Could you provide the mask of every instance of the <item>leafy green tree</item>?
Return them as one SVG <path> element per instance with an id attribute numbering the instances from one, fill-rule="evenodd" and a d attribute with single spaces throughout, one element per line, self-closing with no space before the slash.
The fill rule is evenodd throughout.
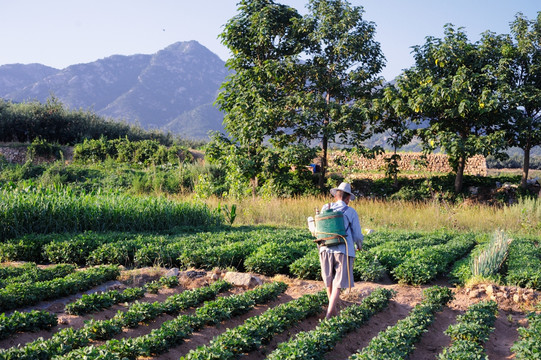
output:
<path id="1" fill-rule="evenodd" d="M 521 186 L 526 189 L 530 162 L 530 152 L 533 146 L 541 145 L 541 11 L 535 20 L 528 20 L 524 15 L 519 13 L 511 24 L 511 33 L 512 37 L 503 42 L 501 48 L 503 60 L 500 64 L 499 71 L 500 78 L 503 83 L 501 91 L 508 102 L 511 109 L 516 110 L 508 124 L 507 133 L 511 141 L 511 145 L 521 148 L 524 152 L 524 156 Z"/>
<path id="2" fill-rule="evenodd" d="M 222 134 L 216 132 L 206 147 L 206 157 L 210 163 L 223 168 L 225 173 L 223 188 L 226 193 L 221 194 L 236 198 L 241 198 L 249 195 L 251 188 L 250 179 L 257 178 L 260 186 L 258 194 L 265 195 L 289 196 L 306 194 L 313 188 L 311 172 L 304 165 L 316 156 L 314 149 L 302 144 L 297 144 L 282 148 L 267 147 L 263 146 L 259 154 L 260 165 L 256 166 L 251 158 L 247 157 L 240 145 L 233 142 Z"/>
<path id="3" fill-rule="evenodd" d="M 310 141 L 319 140 L 321 145 L 321 162 L 320 187 L 323 187 L 327 165 L 327 155 L 329 143 L 334 142 L 346 145 L 357 145 L 368 136 L 367 127 L 370 101 L 374 88 L 382 84 L 382 78 L 377 74 L 382 70 L 385 61 L 379 44 L 375 39 L 375 24 L 363 19 L 364 9 L 359 6 L 353 6 L 346 0 L 310 0 L 307 7 L 308 13 L 305 18 L 305 26 L 308 32 L 309 45 L 305 52 L 306 58 L 303 69 L 305 76 L 298 99 L 298 116 L 293 127 L 293 133 L 297 139 Z"/>
<path id="4" fill-rule="evenodd" d="M 246 154 L 246 158 L 253 162 L 254 175 L 263 169 L 262 153 L 266 147 L 262 144 L 267 140 L 278 149 L 291 147 L 298 150 L 302 144 L 310 144 L 321 139 L 321 165 L 320 187 L 324 185 L 329 142 L 338 142 L 354 146 L 368 135 L 366 131 L 368 101 L 375 86 L 380 85 L 382 80 L 378 75 L 385 62 L 378 43 L 374 40 L 375 25 L 362 19 L 362 7 L 353 7 L 345 0 L 311 0 L 308 5 L 308 13 L 303 19 L 295 9 L 266 0 L 244 1 L 240 3 L 238 15 L 229 20 L 221 36 L 223 43 L 232 51 L 232 57 L 227 63 L 233 73 L 222 87 L 217 103 L 226 114 L 224 123 L 232 141 Z M 255 192 L 258 182 L 258 176 L 253 176 L 252 183 Z"/>
<path id="5" fill-rule="evenodd" d="M 416 65 L 402 73 L 397 82 L 400 91 L 408 100 L 408 105 L 416 114 L 416 122 L 427 121 L 428 125 L 417 130 L 425 151 L 431 151 L 439 146 L 449 155 L 449 162 L 456 174 L 454 186 L 455 192 L 462 191 L 464 169 L 468 158 L 476 154 L 491 155 L 499 154 L 505 145 L 502 123 L 507 120 L 498 91 L 498 81 L 494 67 L 497 60 L 492 57 L 498 52 L 489 46 L 491 42 L 471 43 L 462 28 L 456 29 L 450 24 L 446 24 L 443 39 L 427 36 L 425 45 L 412 47 Z"/>
<path id="6" fill-rule="evenodd" d="M 224 125 L 231 139 L 231 143 L 239 157 L 237 172 L 250 176 L 252 191 L 255 195 L 259 180 L 258 176 L 263 166 L 262 153 L 265 149 L 264 140 L 274 136 L 285 125 L 284 120 L 287 116 L 287 98 L 294 82 L 293 68 L 294 61 L 303 48 L 304 33 L 301 24 L 302 16 L 293 8 L 275 3 L 271 0 L 240 0 L 238 14 L 229 20 L 220 36 L 223 44 L 231 51 L 231 57 L 226 64 L 232 72 L 224 84 L 216 101 L 218 106 L 225 113 Z"/>

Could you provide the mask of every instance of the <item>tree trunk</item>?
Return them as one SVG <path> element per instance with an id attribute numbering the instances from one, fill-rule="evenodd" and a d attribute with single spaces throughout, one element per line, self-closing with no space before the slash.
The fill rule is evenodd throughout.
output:
<path id="1" fill-rule="evenodd" d="M 323 190 L 325 185 L 325 179 L 327 164 L 328 141 L 328 140 L 326 135 L 324 135 L 322 139 L 322 143 L 321 148 L 322 148 L 321 163 L 320 169 L 319 186 L 320 190 Z"/>
<path id="2" fill-rule="evenodd" d="M 462 191 L 463 181 L 464 169 L 465 171 L 466 158 L 463 156 L 461 156 L 458 161 L 457 169 L 454 187 L 455 191 L 455 193 L 458 193 Z"/>
<path id="3" fill-rule="evenodd" d="M 250 180 L 252 187 L 252 196 L 254 200 L 256 198 L 258 183 L 258 179 L 256 175 L 255 177 Z"/>
<path id="4" fill-rule="evenodd" d="M 531 147 L 527 145 L 523 150 L 524 152 L 524 156 L 522 172 L 521 185 L 522 188 L 525 189 L 527 188 L 527 182 L 529 170 L 530 162 L 530 153 Z"/>
<path id="5" fill-rule="evenodd" d="M 330 121 L 329 115 L 327 114 L 323 122 L 323 133 L 322 142 L 321 149 L 322 147 L 321 166 L 321 170 L 319 180 L 319 184 L 320 190 L 324 191 L 325 182 L 325 178 L 327 166 L 328 141 L 328 138 L 325 132 L 325 128 L 326 128 Z M 327 92 L 325 99 L 328 108 L 330 103 L 331 97 L 329 92 Z"/>

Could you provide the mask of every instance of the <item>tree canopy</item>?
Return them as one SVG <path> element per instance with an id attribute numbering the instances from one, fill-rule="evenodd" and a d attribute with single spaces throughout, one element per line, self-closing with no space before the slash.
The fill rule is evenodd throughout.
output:
<path id="1" fill-rule="evenodd" d="M 415 65 L 403 73 L 396 82 L 402 93 L 408 100 L 409 107 L 415 114 L 417 121 L 428 121 L 428 125 L 417 131 L 427 152 L 439 146 L 448 154 L 450 163 L 456 173 L 455 184 L 455 191 L 460 192 L 462 188 L 464 169 L 468 158 L 477 154 L 488 155 L 498 153 L 504 148 L 504 131 L 501 126 L 507 115 L 503 112 L 499 95 L 497 78 L 492 70 L 494 59 L 486 55 L 493 49 L 477 43 L 470 43 L 463 29 L 447 24 L 444 38 L 427 37 L 426 42 L 423 46 L 415 46 L 413 50 Z"/>
<path id="2" fill-rule="evenodd" d="M 295 9 L 266 0 L 247 1 L 242 0 L 238 9 L 238 14 L 227 23 L 221 37 L 223 42 L 233 54 L 227 65 L 233 72 L 224 84 L 217 103 L 226 114 L 224 124 L 233 141 L 245 149 L 256 170 L 262 169 L 262 163 L 256 160 L 263 150 L 265 141 L 279 148 L 303 144 L 310 146 L 320 141 L 322 151 L 320 185 L 324 185 L 328 145 L 329 141 L 352 145 L 367 137 L 366 128 L 367 122 L 366 107 L 370 105 L 369 100 L 374 87 L 381 84 L 382 80 L 378 75 L 385 63 L 379 44 L 374 40 L 375 25 L 362 18 L 363 8 L 352 6 L 345 0 L 309 0 L 307 16 L 301 17 Z"/>
<path id="3" fill-rule="evenodd" d="M 527 184 L 531 148 L 541 144 L 541 11 L 535 20 L 529 20 L 519 13 L 511 24 L 511 35 L 504 37 L 500 41 L 501 61 L 497 70 L 501 82 L 500 91 L 509 105 L 509 109 L 514 111 L 505 127 L 511 145 L 523 149 L 524 156 L 521 186 L 525 188 Z"/>

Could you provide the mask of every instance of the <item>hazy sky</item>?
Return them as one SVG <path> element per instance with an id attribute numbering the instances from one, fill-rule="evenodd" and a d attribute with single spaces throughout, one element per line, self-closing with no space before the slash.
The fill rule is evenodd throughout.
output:
<path id="1" fill-rule="evenodd" d="M 16 63 L 39 63 L 61 69 L 73 64 L 90 62 L 112 55 L 152 54 L 177 41 L 196 40 L 226 61 L 229 53 L 217 38 L 227 20 L 236 14 L 238 0 L 22 0 L 0 0 L 0 65 Z M 465 28 L 471 41 L 479 40 L 479 34 L 487 30 L 499 33 L 509 33 L 509 24 L 520 11 L 530 19 L 534 19 L 541 10 L 541 0 L 351 0 L 352 5 L 362 5 L 365 10 L 364 18 L 377 24 L 376 40 L 380 42 L 388 64 L 382 75 L 390 81 L 404 69 L 412 66 L 411 46 L 423 44 L 426 36 L 442 37 L 444 24 L 449 23 Z M 299 12 L 305 13 L 306 0 L 279 0 L 275 2 L 294 6 Z"/>

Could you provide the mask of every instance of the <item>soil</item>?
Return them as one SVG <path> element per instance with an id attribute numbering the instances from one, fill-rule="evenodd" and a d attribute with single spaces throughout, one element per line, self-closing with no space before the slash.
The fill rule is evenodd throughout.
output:
<path id="1" fill-rule="evenodd" d="M 343 308 L 354 303 L 358 303 L 373 290 L 379 286 L 394 290 L 398 293 L 390 302 L 387 309 L 375 315 L 363 326 L 346 336 L 325 358 L 329 359 L 345 359 L 368 344 L 370 340 L 381 331 L 407 316 L 410 310 L 421 301 L 423 289 L 431 285 L 450 286 L 445 280 L 439 280 L 425 286 L 410 286 L 395 284 L 388 280 L 381 283 L 357 282 L 351 290 L 347 290 L 342 294 L 339 307 Z M 216 326 L 206 327 L 166 353 L 156 357 L 156 359 L 177 359 L 199 346 L 207 344 L 211 339 L 227 329 L 240 325 L 248 318 L 263 313 L 265 310 L 300 297 L 305 294 L 324 290 L 323 282 L 294 279 L 282 275 L 272 278 L 256 275 L 264 281 L 284 281 L 289 285 L 287 291 L 276 300 L 266 305 L 258 306 L 242 316 L 235 317 Z M 481 297 L 472 299 L 465 288 L 452 288 L 455 296 L 451 303 L 435 316 L 435 320 L 420 340 L 410 358 L 414 360 L 434 359 L 441 350 L 450 343 L 450 338 L 444 334 L 445 329 L 456 321 L 457 315 L 462 314 L 473 302 L 485 300 Z M 55 332 L 66 327 L 80 328 L 84 325 L 84 321 L 92 319 L 109 319 L 119 311 L 125 311 L 127 304 L 119 304 L 101 312 L 82 316 L 72 316 L 64 312 L 65 304 L 78 298 L 80 294 L 52 301 L 40 303 L 30 308 L 18 310 L 43 309 L 56 313 L 60 324 L 49 331 L 40 331 L 32 333 L 21 333 L 0 341 L 0 348 L 8 348 L 29 342 L 41 337 L 47 339 Z M 526 315 L 531 308 L 513 302 L 501 304 L 494 331 L 485 346 L 489 359 L 514 359 L 509 347 L 518 339 L 517 328 L 527 325 Z M 284 333 L 274 336 L 271 342 L 256 350 L 242 357 L 246 359 L 263 359 L 276 348 L 279 343 L 285 341 L 299 332 L 313 330 L 324 316 L 324 308 L 320 313 L 297 324 Z M 172 294 L 203 286 L 211 282 L 212 273 L 188 277 L 186 272 L 181 272 L 179 276 L 180 285 L 173 289 L 161 289 L 158 294 L 147 294 L 140 301 L 162 301 Z M 120 288 L 156 278 L 165 273 L 165 269 L 150 268 L 136 271 L 124 271 L 120 281 L 111 282 L 93 290 L 103 291 L 107 288 Z M 142 336 L 174 317 L 167 315 L 162 315 L 150 323 L 141 325 L 137 328 L 127 330 L 115 338 Z M 246 291 L 241 287 L 237 287 L 219 296 L 225 296 Z M 185 313 L 193 313 L 193 309 Z"/>

